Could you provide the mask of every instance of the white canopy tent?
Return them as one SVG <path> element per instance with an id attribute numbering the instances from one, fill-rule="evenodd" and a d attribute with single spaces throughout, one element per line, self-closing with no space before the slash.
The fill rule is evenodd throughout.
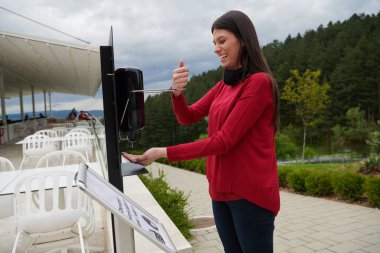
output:
<path id="1" fill-rule="evenodd" d="M 33 110 L 34 114 L 34 94 L 39 93 L 44 93 L 46 112 L 46 93 L 55 92 L 90 96 L 94 96 L 99 88 L 101 83 L 100 59 L 99 48 L 95 48 L 88 45 L 82 45 L 40 38 L 0 31 L 0 84 L 1 106 L 2 122 L 6 123 L 6 116 L 5 99 L 20 97 L 20 111 L 23 119 L 23 96 L 28 95 L 32 95 Z"/>

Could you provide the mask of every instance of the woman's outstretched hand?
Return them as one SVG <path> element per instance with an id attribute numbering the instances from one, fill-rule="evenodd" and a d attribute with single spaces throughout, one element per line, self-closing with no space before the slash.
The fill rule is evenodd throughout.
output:
<path id="1" fill-rule="evenodd" d="M 124 152 L 121 153 L 122 156 L 131 162 L 145 165 L 150 163 L 159 158 L 163 157 L 167 157 L 167 153 L 166 148 L 150 148 L 152 149 L 148 149 L 144 154 L 140 155 L 135 155 Z"/>
<path id="2" fill-rule="evenodd" d="M 179 96 L 180 95 L 182 91 L 181 90 L 185 88 L 188 82 L 189 69 L 188 68 L 184 66 L 184 61 L 182 60 L 180 60 L 179 65 L 180 66 L 173 71 L 172 84 L 172 88 L 175 89 L 179 89 L 174 91 L 173 92 L 175 97 Z"/>

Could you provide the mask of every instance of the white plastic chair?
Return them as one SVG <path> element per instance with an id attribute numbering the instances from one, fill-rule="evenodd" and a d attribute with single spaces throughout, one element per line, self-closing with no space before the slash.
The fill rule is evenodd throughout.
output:
<path id="1" fill-rule="evenodd" d="M 34 135 L 43 134 L 41 135 L 46 135 L 52 138 L 58 138 L 58 134 L 53 130 L 49 129 L 42 129 L 44 130 L 40 130 L 34 133 Z M 60 141 L 54 141 L 54 150 L 60 150 Z"/>
<path id="2" fill-rule="evenodd" d="M 89 126 L 88 122 L 82 120 L 77 122 L 77 126 L 82 126 L 89 127 Z"/>
<path id="3" fill-rule="evenodd" d="M 46 167 L 59 166 L 75 164 L 85 163 L 89 162 L 83 154 L 79 152 L 72 150 L 60 150 L 56 151 L 53 151 L 46 154 L 42 157 L 40 159 L 37 163 L 36 168 Z"/>
<path id="4" fill-rule="evenodd" d="M 66 135 L 68 132 L 68 130 L 64 127 L 55 127 L 51 129 L 56 132 L 58 136 L 58 137 L 62 137 Z"/>
<path id="5" fill-rule="evenodd" d="M 63 137 L 62 148 L 64 150 L 74 150 L 79 152 L 85 155 L 88 161 L 90 161 L 89 157 L 92 157 L 92 140 L 91 140 L 89 135 L 84 133 L 78 132 L 72 132 L 70 133 L 69 133 Z"/>
<path id="6" fill-rule="evenodd" d="M 74 123 L 70 122 L 64 122 L 66 123 L 62 123 L 61 126 L 68 128 L 72 128 L 76 126 L 74 126 Z"/>
<path id="7" fill-rule="evenodd" d="M 90 135 L 91 135 L 91 131 L 87 128 L 79 126 L 80 127 L 76 127 L 70 130 L 69 133 L 76 132 L 84 133 Z"/>
<path id="8" fill-rule="evenodd" d="M 39 158 L 45 154 L 55 149 L 55 147 L 54 143 L 50 141 L 50 137 L 46 135 L 28 135 L 23 141 L 23 158 L 20 167 L 21 169 L 25 163 L 26 160 L 35 157 L 35 158 Z"/>
<path id="9" fill-rule="evenodd" d="M 95 227 L 95 222 L 93 206 L 90 198 L 76 187 L 74 179 L 75 173 L 68 171 L 47 171 L 37 173 L 21 179 L 17 184 L 15 188 L 14 199 L 14 212 L 17 230 L 18 231 L 12 253 L 25 252 L 31 249 L 35 250 L 42 249 L 46 252 L 53 249 L 61 249 L 61 252 L 67 252 L 67 248 L 78 247 L 78 242 L 80 242 L 82 252 L 84 252 L 84 238 L 88 238 L 93 232 Z M 32 194 L 38 194 L 38 204 L 36 205 L 32 200 Z M 87 252 L 89 252 L 88 245 L 86 241 Z M 60 189 L 60 185 L 64 187 Z"/>
<path id="10" fill-rule="evenodd" d="M 15 170 L 15 169 L 12 162 L 8 159 L 4 157 L 0 157 L 0 171 L 10 171 Z"/>
<path id="11" fill-rule="evenodd" d="M 40 130 L 34 133 L 35 135 L 40 134 L 46 135 L 53 138 L 56 137 L 58 137 L 58 135 L 56 131 L 49 129 L 43 129 L 45 130 Z"/>
<path id="12" fill-rule="evenodd" d="M 95 133 L 99 135 L 102 131 L 103 131 L 104 127 L 102 124 L 97 122 L 95 125 Z"/>

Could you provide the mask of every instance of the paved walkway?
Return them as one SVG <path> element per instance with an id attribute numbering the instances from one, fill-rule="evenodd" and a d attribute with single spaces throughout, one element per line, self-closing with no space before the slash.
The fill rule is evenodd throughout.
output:
<path id="1" fill-rule="evenodd" d="M 275 221 L 274 249 L 275 253 L 353 253 L 380 253 L 380 210 L 378 209 L 364 207 L 317 198 L 281 192 L 281 210 Z M 208 192 L 208 184 L 205 176 L 191 172 L 156 163 L 154 163 L 148 168 L 154 175 L 158 175 L 158 170 L 163 170 L 166 175 L 166 181 L 172 186 L 189 194 L 190 217 L 203 216 L 212 216 L 211 202 Z M 195 238 L 191 241 L 195 253 L 211 253 L 224 252 L 215 227 L 192 232 Z"/>

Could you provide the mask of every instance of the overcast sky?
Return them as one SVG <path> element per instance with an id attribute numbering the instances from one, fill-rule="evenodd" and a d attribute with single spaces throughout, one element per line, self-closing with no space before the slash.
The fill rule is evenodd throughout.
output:
<path id="1" fill-rule="evenodd" d="M 305 31 L 316 28 L 321 24 L 325 26 L 330 22 L 342 21 L 351 17 L 354 13 L 377 14 L 380 9 L 380 0 L 233 0 L 193 0 L 189 1 L 173 0 L 104 0 L 100 1 L 86 0 L 30 0 L 26 1 L 0 0 L 0 6 L 55 28 L 78 38 L 91 42 L 91 46 L 107 45 L 110 27 L 114 30 L 115 67 L 135 66 L 143 70 L 145 88 L 165 88 L 170 86 L 171 75 L 172 71 L 178 64 L 179 59 L 184 59 L 185 63 L 190 69 L 190 75 L 195 75 L 218 67 L 219 62 L 213 51 L 212 37 L 210 28 L 214 20 L 226 12 L 234 9 L 243 11 L 250 17 L 256 28 L 261 46 L 271 42 L 276 39 L 283 42 L 288 35 L 295 36 L 298 32 L 302 35 Z M 68 41 L 81 44 L 82 42 L 48 29 L 42 26 L 0 9 L 0 30 Z M 78 110 L 102 109 L 101 95 L 99 91 L 96 98 L 89 98 L 81 96 L 72 96 L 57 94 L 52 95 L 52 109 L 70 109 L 75 105 Z M 7 100 L 7 113 L 19 113 L 18 99 Z M 25 111 L 31 111 L 30 97 L 24 100 Z M 43 110 L 42 96 L 37 96 L 38 105 L 35 110 Z"/>

